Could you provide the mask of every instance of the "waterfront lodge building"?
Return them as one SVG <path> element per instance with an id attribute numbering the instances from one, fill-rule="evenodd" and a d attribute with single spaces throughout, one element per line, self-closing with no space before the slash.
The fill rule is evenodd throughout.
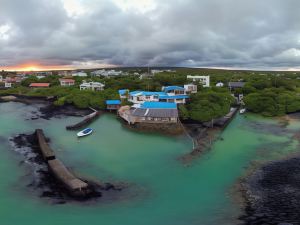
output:
<path id="1" fill-rule="evenodd" d="M 106 100 L 106 109 L 111 111 L 114 110 L 118 110 L 121 106 L 121 101 L 119 100 Z"/>
<path id="2" fill-rule="evenodd" d="M 134 104 L 141 104 L 145 102 L 163 102 L 181 104 L 185 104 L 189 97 L 186 93 L 186 91 L 184 87 L 174 86 L 169 86 L 165 87 L 162 87 L 162 91 L 158 92 L 148 91 L 134 91 L 129 93 L 128 101 L 133 103 Z"/>
<path id="3" fill-rule="evenodd" d="M 129 124 L 142 123 L 155 123 L 159 124 L 164 123 L 166 124 L 171 123 L 178 123 L 179 119 L 178 111 L 176 103 L 158 102 L 143 102 L 145 103 L 139 105 L 137 104 L 131 107 L 129 106 L 125 106 L 121 107 L 118 111 L 119 116 L 129 123 Z"/>

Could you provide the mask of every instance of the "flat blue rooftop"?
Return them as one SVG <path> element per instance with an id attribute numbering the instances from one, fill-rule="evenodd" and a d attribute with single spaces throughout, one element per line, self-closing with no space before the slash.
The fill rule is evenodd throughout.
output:
<path id="1" fill-rule="evenodd" d="M 141 105 L 141 108 L 146 109 L 177 109 L 177 107 L 176 103 L 172 103 L 160 102 L 146 102 Z"/>
<path id="2" fill-rule="evenodd" d="M 124 95 L 130 90 L 126 89 L 122 89 L 118 91 L 120 95 Z"/>
<path id="3" fill-rule="evenodd" d="M 120 105 L 121 103 L 121 101 L 119 100 L 106 100 L 106 104 L 109 105 Z"/>
<path id="4" fill-rule="evenodd" d="M 163 96 L 159 96 L 159 99 L 186 99 L 190 97 L 187 95 L 179 95 L 171 96 L 165 95 Z"/>
<path id="5" fill-rule="evenodd" d="M 163 88 L 163 91 L 167 92 L 170 91 L 179 90 L 183 90 L 181 91 L 186 90 L 182 87 L 178 86 L 167 86 Z"/>
<path id="6" fill-rule="evenodd" d="M 160 92 L 144 91 L 134 91 L 129 93 L 131 94 L 129 95 L 134 96 L 142 96 L 140 95 L 147 96 L 156 96 L 154 95 L 158 96 L 165 95 L 165 94 L 164 92 Z"/>

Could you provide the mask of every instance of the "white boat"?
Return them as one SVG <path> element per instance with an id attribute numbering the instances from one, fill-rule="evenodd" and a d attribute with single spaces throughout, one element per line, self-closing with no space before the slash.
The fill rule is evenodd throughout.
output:
<path id="1" fill-rule="evenodd" d="M 246 111 L 246 109 L 244 108 L 242 109 L 240 109 L 240 114 L 244 114 Z"/>
<path id="2" fill-rule="evenodd" d="M 78 138 L 79 137 L 83 137 L 91 134 L 93 131 L 91 128 L 87 128 L 77 133 Z"/>

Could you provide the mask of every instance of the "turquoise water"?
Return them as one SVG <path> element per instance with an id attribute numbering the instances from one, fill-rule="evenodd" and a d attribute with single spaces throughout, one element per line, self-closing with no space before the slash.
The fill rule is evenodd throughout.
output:
<path id="1" fill-rule="evenodd" d="M 15 103 L 2 103 L 0 107 L 0 136 L 1 140 L 0 175 L 0 225 L 57 225 L 72 224 L 137 225 L 195 225 L 236 224 L 235 218 L 239 215 L 239 205 L 233 201 L 231 194 L 234 185 L 253 163 L 282 157 L 288 153 L 297 152 L 298 142 L 292 138 L 294 134 L 300 126 L 298 120 L 286 127 L 282 127 L 278 122 L 253 116 L 237 116 L 222 134 L 222 138 L 214 143 L 211 150 L 192 162 L 189 166 L 182 165 L 178 158 L 191 150 L 192 144 L 187 137 L 168 137 L 131 132 L 123 128 L 114 115 L 106 114 L 90 126 L 96 130 L 94 134 L 78 141 L 75 132 L 66 131 L 65 126 L 77 122 L 80 118 L 71 117 L 65 118 L 54 118 L 50 120 L 29 120 L 32 111 L 37 111 L 36 107 Z M 96 202 L 78 203 L 69 203 L 61 205 L 54 205 L 45 198 L 39 198 L 34 190 L 26 186 L 31 175 L 30 168 L 25 164 L 20 164 L 23 156 L 13 151 L 8 139 L 12 136 L 21 133 L 31 133 L 37 128 L 43 128 L 58 156 L 61 160 L 78 174 L 102 181 L 117 182 L 125 182 L 129 184 L 128 188 L 115 199 L 100 199 Z"/>

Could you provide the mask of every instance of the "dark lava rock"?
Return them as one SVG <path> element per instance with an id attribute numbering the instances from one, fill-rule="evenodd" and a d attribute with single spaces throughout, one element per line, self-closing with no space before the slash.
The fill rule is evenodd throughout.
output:
<path id="1" fill-rule="evenodd" d="M 291 224 L 296 225 L 300 224 L 300 157 L 285 160 L 271 163 L 263 167 L 249 178 L 248 179 L 245 185 L 244 195 L 246 199 L 246 206 L 244 215 L 240 217 L 244 224 L 283 224 Z"/>
<path id="2" fill-rule="evenodd" d="M 89 109 L 79 109 L 72 105 L 56 106 L 52 104 L 45 104 L 44 106 L 39 108 L 39 111 L 41 114 L 40 118 L 45 119 L 51 119 L 52 117 L 71 116 L 85 116 L 91 113 L 93 111 Z"/>
<path id="3" fill-rule="evenodd" d="M 32 180 L 26 186 L 31 189 L 37 191 L 38 195 L 42 198 L 47 198 L 51 200 L 55 204 L 64 204 L 71 201 L 86 201 L 96 199 L 102 196 L 103 192 L 108 191 L 121 191 L 125 186 L 117 186 L 111 183 L 99 184 L 95 182 L 83 180 L 88 183 L 89 188 L 89 192 L 84 196 L 79 196 L 81 197 L 71 195 L 64 185 L 57 180 L 52 174 L 49 170 L 47 164 L 41 155 L 35 134 L 28 135 L 24 134 L 19 134 L 21 135 L 16 136 L 10 140 L 14 147 L 15 151 L 23 155 L 25 159 L 23 163 L 25 162 L 31 166 L 32 170 Z"/>

